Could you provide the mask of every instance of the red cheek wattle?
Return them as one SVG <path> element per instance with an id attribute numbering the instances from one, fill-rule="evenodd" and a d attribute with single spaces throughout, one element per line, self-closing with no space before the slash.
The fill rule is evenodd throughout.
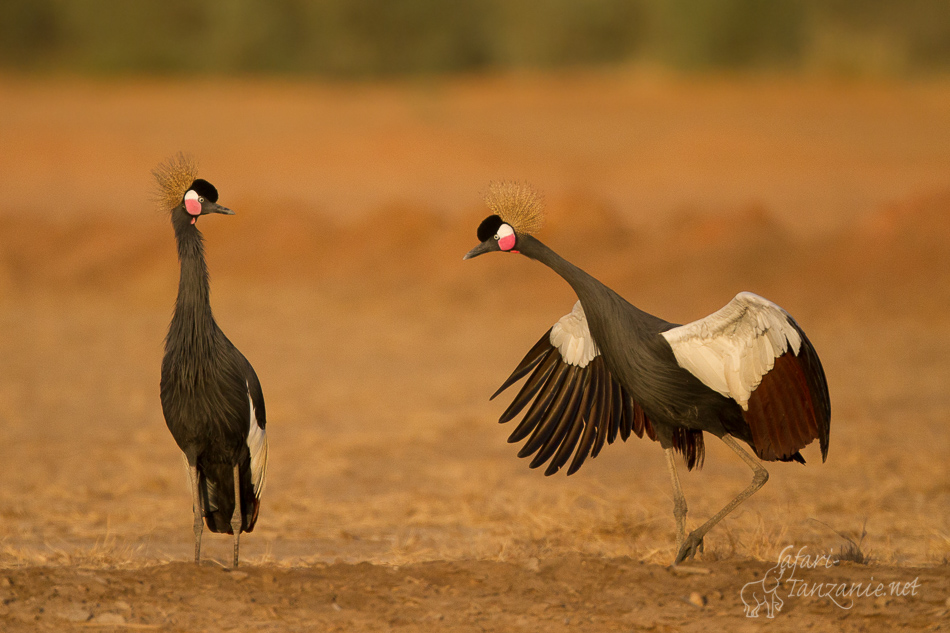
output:
<path id="1" fill-rule="evenodd" d="M 201 205 L 197 200 L 189 199 L 185 200 L 185 204 L 186 210 L 190 215 L 197 216 L 201 214 Z"/>
<path id="2" fill-rule="evenodd" d="M 504 251 L 508 251 L 512 249 L 515 245 L 516 239 L 514 235 L 508 235 L 502 237 L 498 240 L 499 248 Z"/>

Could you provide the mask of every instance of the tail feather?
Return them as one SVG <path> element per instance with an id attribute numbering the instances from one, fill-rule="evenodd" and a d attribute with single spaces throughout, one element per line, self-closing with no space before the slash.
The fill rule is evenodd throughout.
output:
<path id="1" fill-rule="evenodd" d="M 233 534 L 231 523 L 235 502 L 234 493 L 233 466 L 226 464 L 199 464 L 199 488 L 205 510 L 204 515 L 207 527 L 211 532 Z M 242 523 L 241 532 L 252 532 L 257 519 L 259 510 L 259 500 L 255 497 L 251 480 L 249 458 L 245 458 L 240 470 Z"/>

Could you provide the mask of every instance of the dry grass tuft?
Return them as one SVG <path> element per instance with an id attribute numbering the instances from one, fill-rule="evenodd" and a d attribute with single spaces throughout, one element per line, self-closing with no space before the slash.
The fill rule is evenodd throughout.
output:
<path id="1" fill-rule="evenodd" d="M 48 543 L 41 547 L 31 546 L 18 546 L 5 542 L 0 549 L 0 568 L 12 568 L 28 566 L 72 567 L 90 569 L 117 568 L 138 568 L 148 565 L 168 563 L 169 559 L 157 559 L 146 551 L 146 545 L 131 545 L 113 535 L 107 535 L 88 546 L 71 543 L 56 545 Z"/>
<path id="2" fill-rule="evenodd" d="M 837 530 L 825 523 L 814 519 L 817 522 L 832 530 L 832 531 L 847 542 L 846 544 L 841 546 L 834 558 L 836 563 L 843 562 L 852 562 L 863 565 L 868 565 L 874 559 L 861 548 L 868 533 L 866 529 L 867 521 L 866 517 L 857 541 Z"/>
<path id="3" fill-rule="evenodd" d="M 756 514 L 755 524 L 750 528 L 741 529 L 733 523 L 721 524 L 716 528 L 722 529 L 717 538 L 712 531 L 714 541 L 719 544 L 716 548 L 704 553 L 704 560 L 719 560 L 739 557 L 768 562 L 774 561 L 779 553 L 789 540 L 787 524 L 764 519 L 760 514 Z"/>

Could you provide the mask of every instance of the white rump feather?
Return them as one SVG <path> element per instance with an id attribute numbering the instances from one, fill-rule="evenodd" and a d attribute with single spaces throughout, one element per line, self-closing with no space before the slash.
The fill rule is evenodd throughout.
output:
<path id="1" fill-rule="evenodd" d="M 748 401 L 766 373 L 773 368 L 775 360 L 790 348 L 798 356 L 801 344 L 801 336 L 789 320 L 789 315 L 779 306 L 753 293 L 742 292 L 720 310 L 700 320 L 667 331 L 662 334 L 671 346 L 679 366 L 689 371 L 708 387 L 727 397 L 734 399 L 744 410 L 748 410 Z"/>
<path id="2" fill-rule="evenodd" d="M 577 301 L 572 311 L 560 319 L 552 328 L 550 335 L 550 343 L 557 348 L 565 363 L 583 368 L 587 366 L 600 352 L 590 333 L 586 317 L 581 302 Z"/>

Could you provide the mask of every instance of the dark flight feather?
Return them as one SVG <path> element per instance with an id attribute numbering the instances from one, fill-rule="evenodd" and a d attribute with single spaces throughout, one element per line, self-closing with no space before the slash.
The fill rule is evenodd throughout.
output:
<path id="1" fill-rule="evenodd" d="M 565 464 L 577 445 L 585 426 L 585 422 L 590 408 L 592 392 L 591 385 L 591 372 L 586 372 L 583 377 L 582 396 L 577 408 L 569 422 L 566 438 L 561 443 L 545 472 L 546 476 L 554 475 Z"/>
<path id="2" fill-rule="evenodd" d="M 570 424 L 574 419 L 581 397 L 581 393 L 585 382 L 583 376 L 578 376 L 578 380 L 571 380 L 564 390 L 569 392 L 563 408 L 555 413 L 553 409 L 548 415 L 551 421 L 546 424 L 543 432 L 539 434 L 538 440 L 540 443 L 539 450 L 529 466 L 532 468 L 536 468 L 546 462 L 554 453 L 562 442 Z"/>
<path id="3" fill-rule="evenodd" d="M 583 368 L 566 363 L 551 343 L 549 330 L 529 351 L 495 395 L 499 394 L 529 373 L 529 378 L 499 420 L 503 423 L 512 420 L 531 402 L 527 412 L 507 440 L 512 444 L 527 439 L 518 453 L 519 457 L 533 457 L 529 467 L 536 468 L 551 460 L 544 474 L 553 475 L 574 455 L 567 474 L 575 473 L 588 457 L 596 457 L 606 444 L 613 443 L 619 435 L 624 441 L 633 433 L 642 438 L 646 430 L 649 439 L 656 440 L 656 433 L 642 409 L 610 374 L 603 357 L 597 356 Z M 702 437 L 697 441 L 682 440 L 686 461 L 696 463 L 696 446 L 702 447 Z"/>
<path id="4" fill-rule="evenodd" d="M 504 424 L 517 416 L 543 386 L 559 362 L 556 356 L 551 349 L 537 365 L 531 376 L 525 383 L 516 397 L 502 415 L 499 422 Z"/>
<path id="5" fill-rule="evenodd" d="M 514 383 L 521 379 L 548 355 L 552 352 L 553 348 L 550 344 L 550 330 L 539 340 L 526 355 L 509 377 L 493 395 L 488 400 L 492 400 Z"/>
<path id="6" fill-rule="evenodd" d="M 520 441 L 533 431 L 560 389 L 568 372 L 568 367 L 563 363 L 557 363 L 544 385 L 524 416 L 521 422 L 512 433 L 508 440 L 509 444 Z"/>

